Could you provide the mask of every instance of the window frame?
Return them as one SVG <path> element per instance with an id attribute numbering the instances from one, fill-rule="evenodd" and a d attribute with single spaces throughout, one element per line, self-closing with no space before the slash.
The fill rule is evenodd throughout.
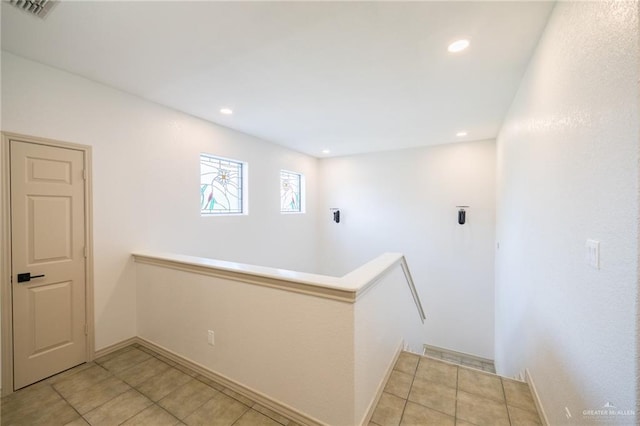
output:
<path id="1" fill-rule="evenodd" d="M 200 216 L 203 217 L 239 216 L 245 216 L 249 214 L 248 195 L 248 162 L 204 152 L 201 152 L 199 156 L 200 168 L 200 179 L 201 197 L 203 197 L 202 180 L 202 163 L 203 157 L 229 163 L 235 164 L 239 166 L 239 195 L 240 211 L 222 211 L 218 212 L 210 211 L 206 211 L 202 209 L 202 198 L 201 198 L 200 209 Z"/>
<path id="2" fill-rule="evenodd" d="M 293 171 L 285 169 L 281 169 L 279 175 L 279 181 L 280 209 L 280 214 L 287 215 L 294 214 L 306 214 L 306 206 L 305 177 L 303 173 Z M 283 173 L 291 175 L 295 175 L 298 177 L 299 189 L 299 210 L 295 211 L 282 211 L 282 195 L 283 177 Z"/>

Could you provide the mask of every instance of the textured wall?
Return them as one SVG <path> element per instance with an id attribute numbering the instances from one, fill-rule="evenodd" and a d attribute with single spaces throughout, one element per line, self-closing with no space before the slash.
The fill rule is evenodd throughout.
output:
<path id="1" fill-rule="evenodd" d="M 498 185 L 497 240 L 500 246 L 496 261 L 496 361 L 498 372 L 511 377 L 528 367 L 535 382 L 551 424 L 585 424 L 593 419 L 582 411 L 601 409 L 607 401 L 622 410 L 633 410 L 636 403 L 636 313 L 638 242 L 638 16 L 636 2 L 558 2 L 526 73 L 498 138 Z M 585 263 L 585 243 L 587 239 L 600 240 L 602 269 L 593 269 Z M 610 421 L 621 424 L 634 424 L 634 419 L 618 415 Z M 573 417 L 566 417 L 565 406 Z"/>

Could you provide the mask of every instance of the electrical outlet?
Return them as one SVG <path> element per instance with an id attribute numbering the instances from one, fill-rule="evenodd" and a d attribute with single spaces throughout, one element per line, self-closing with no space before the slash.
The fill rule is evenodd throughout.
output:
<path id="1" fill-rule="evenodd" d="M 214 331 L 210 330 L 208 330 L 208 344 L 213 346 L 215 344 L 215 340 Z"/>

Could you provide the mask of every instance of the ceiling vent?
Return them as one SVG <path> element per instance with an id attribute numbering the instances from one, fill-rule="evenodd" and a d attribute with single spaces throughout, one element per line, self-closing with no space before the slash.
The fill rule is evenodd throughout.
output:
<path id="1" fill-rule="evenodd" d="M 58 1 L 48 0 L 9 0 L 9 3 L 17 7 L 26 12 L 44 19 L 51 10 L 55 5 Z"/>

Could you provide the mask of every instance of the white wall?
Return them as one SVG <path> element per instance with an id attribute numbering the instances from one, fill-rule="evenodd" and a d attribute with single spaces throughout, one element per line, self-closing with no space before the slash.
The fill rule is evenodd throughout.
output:
<path id="1" fill-rule="evenodd" d="M 235 281 L 139 264 L 138 269 L 138 335 L 204 366 L 213 371 L 327 424 L 348 426 L 352 424 L 354 404 L 353 383 L 353 346 L 354 336 L 352 304 Z M 215 346 L 207 345 L 207 329 L 215 331 Z"/>
<path id="2" fill-rule="evenodd" d="M 153 265 L 137 264 L 137 307 L 139 336 L 182 356 L 322 423 L 338 426 L 362 425 L 373 400 L 403 343 L 419 349 L 422 343 L 422 323 L 400 264 L 380 267 L 376 259 L 363 267 L 365 275 L 374 277 L 372 287 L 358 278 L 363 276 L 362 268 L 343 280 L 344 288 L 369 287 L 364 293 L 359 295 L 355 304 L 258 285 L 261 277 L 253 275 L 251 283 L 175 270 Z M 207 330 L 215 331 L 215 346 L 207 344 Z M 265 285 L 273 285 L 268 278 Z"/>
<path id="3" fill-rule="evenodd" d="M 424 305 L 427 319 L 424 343 L 493 359 L 494 307 L 493 283 L 495 216 L 495 141 L 481 141 L 320 160 L 322 192 L 319 214 L 321 271 L 329 274 L 340 275 L 382 252 L 393 251 L 405 254 Z M 466 224 L 462 226 L 457 223 L 457 205 L 469 205 Z M 339 224 L 332 223 L 331 207 L 340 207 L 342 218 Z"/>
<path id="4" fill-rule="evenodd" d="M 364 424 L 362 421 L 367 414 L 379 387 L 384 385 L 382 381 L 386 374 L 392 367 L 391 363 L 400 348 L 406 346 L 410 351 L 421 352 L 424 338 L 424 326 L 421 321 L 401 266 L 396 266 L 380 279 L 379 283 L 357 300 L 354 309 L 354 352 L 355 366 L 354 370 L 355 390 L 354 408 L 355 412 L 354 424 Z"/>
<path id="5" fill-rule="evenodd" d="M 130 258 L 131 251 L 144 249 L 181 253 L 313 272 L 316 266 L 316 160 L 312 158 L 152 103 L 79 77 L 3 52 L 2 57 L 2 130 L 93 146 L 93 179 L 96 343 L 98 349 L 136 335 L 135 269 Z M 206 152 L 249 162 L 249 215 L 238 217 L 200 217 L 199 210 L 199 152 Z M 279 210 L 279 172 L 281 168 L 305 173 L 307 186 L 307 215 L 280 215 Z"/>
<path id="6" fill-rule="evenodd" d="M 621 410 L 634 410 L 636 402 L 636 318 L 638 235 L 638 15 L 636 2 L 558 2 L 527 70 L 498 139 L 498 183 L 497 240 L 501 246 L 496 261 L 496 365 L 499 373 L 512 377 L 526 367 L 531 372 L 551 424 L 584 424 L 592 421 L 583 416 L 583 410 L 600 409 L 608 401 Z M 588 238 L 601 241 L 601 270 L 592 269 L 585 262 L 585 243 Z M 618 416 L 611 423 L 636 424 L 633 418 Z M 565 406 L 569 408 L 572 418 L 565 417 Z"/>

